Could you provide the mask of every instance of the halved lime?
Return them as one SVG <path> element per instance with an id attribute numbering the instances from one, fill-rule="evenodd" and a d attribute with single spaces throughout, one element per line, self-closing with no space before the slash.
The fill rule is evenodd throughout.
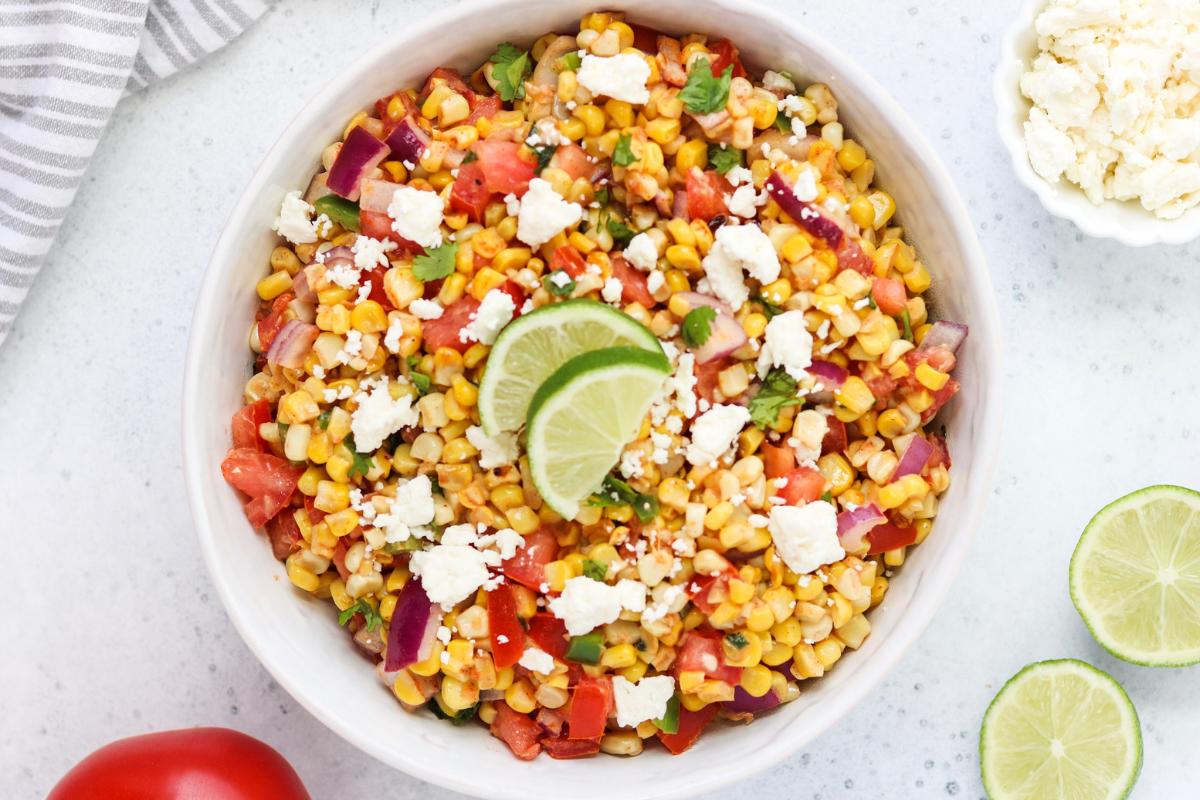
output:
<path id="1" fill-rule="evenodd" d="M 1030 664 L 1010 679 L 996 696 L 984 716 L 980 737 L 980 759 L 983 784 L 991 800 L 1117 800 L 1128 796 L 1142 764 L 1142 744 L 1138 715 L 1124 690 L 1110 676 L 1081 661 L 1066 659 Z"/>
<path id="2" fill-rule="evenodd" d="M 1070 563 L 1070 592 L 1077 609 L 1099 643 L 1118 658 L 1145 666 L 1184 666 L 1200 662 L 1200 493 L 1179 486 L 1162 485 L 1149 487 L 1120 498 L 1102 509 L 1090 522 L 1078 542 Z"/>
<path id="3" fill-rule="evenodd" d="M 549 506 L 565 519 L 574 519 L 583 500 L 600 487 L 602 481 L 618 461 L 623 448 L 636 436 L 652 402 L 659 396 L 671 366 L 663 353 L 628 347 L 614 347 L 584 353 L 571 359 L 547 378 L 534 395 L 530 404 L 526 434 L 527 449 L 533 482 Z"/>
<path id="4" fill-rule="evenodd" d="M 584 352 L 618 346 L 635 347 L 662 354 L 661 346 L 655 336 L 637 321 L 610 306 L 592 300 L 577 299 L 546 306 L 519 317 L 503 329 L 493 344 L 479 389 L 478 402 L 482 428 L 491 437 L 503 431 L 515 431 L 525 422 L 530 401 L 545 379 L 574 356 Z"/>

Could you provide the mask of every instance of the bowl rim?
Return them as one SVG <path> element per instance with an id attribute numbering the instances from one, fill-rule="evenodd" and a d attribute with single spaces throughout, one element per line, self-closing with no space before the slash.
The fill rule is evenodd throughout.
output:
<path id="1" fill-rule="evenodd" d="M 1181 217 L 1174 219 L 1160 219 L 1136 202 L 1107 199 L 1099 205 L 1092 204 L 1080 187 L 1064 178 L 1052 185 L 1034 171 L 1028 159 L 1021 122 L 1014 123 L 1019 113 L 1024 120 L 1033 104 L 1020 92 L 1019 82 L 1029 55 L 1019 44 L 1034 29 L 1037 17 L 1052 0 L 1023 0 L 1021 8 L 1001 38 L 1000 53 L 992 84 L 996 112 L 994 121 L 1018 181 L 1032 191 L 1049 214 L 1073 223 L 1084 234 L 1097 238 L 1112 239 L 1130 247 L 1144 247 L 1162 244 L 1182 245 L 1200 237 L 1200 206 L 1192 208 Z M 1126 213 L 1116 219 L 1117 209 L 1127 209 L 1135 214 L 1135 225 Z"/>
<path id="2" fill-rule="evenodd" d="M 1003 416 L 1003 354 L 998 313 L 989 271 L 966 207 L 944 165 L 912 119 L 869 73 L 824 39 L 755 0 L 703 0 L 711 11 L 738 17 L 755 17 L 755 23 L 772 27 L 832 64 L 840 78 L 871 99 L 876 113 L 900 131 L 953 221 L 946 229 L 966 256 L 964 283 L 977 316 L 968 322 L 981 343 L 981 363 L 973 365 L 980 382 L 991 388 L 977 415 L 978 434 L 958 527 L 936 570 L 929 570 L 892 631 L 864 667 L 860 679 L 823 700 L 824 717 L 803 736 L 781 736 L 756 751 L 740 755 L 737 768 L 705 776 L 702 782 L 682 772 L 676 785 L 652 795 L 658 800 L 687 797 L 701 791 L 712 791 L 766 769 L 788 757 L 847 715 L 895 666 L 930 623 L 960 571 L 971 546 L 995 478 Z M 221 230 L 197 295 L 185 361 L 181 426 L 185 487 L 200 546 L 211 577 L 228 616 L 244 642 L 270 675 L 309 713 L 350 744 L 387 765 L 435 785 L 477 796 L 482 788 L 457 776 L 386 748 L 324 707 L 261 642 L 252 636 L 248 610 L 236 603 L 236 591 L 224 569 L 202 487 L 213 468 L 189 422 L 205 410 L 197 406 L 198 390 L 203 380 L 202 355 L 218 318 L 217 291 L 236 258 L 232 221 L 247 215 L 269 184 L 268 176 L 295 131 L 326 108 L 342 93 L 353 90 L 356 78 L 412 40 L 472 14 L 522 6 L 527 0 L 465 0 L 417 20 L 403 35 L 376 44 L 322 87 L 283 129 L 247 183 Z M 525 799 L 520 787 L 493 783 L 486 789 L 493 798 Z"/>

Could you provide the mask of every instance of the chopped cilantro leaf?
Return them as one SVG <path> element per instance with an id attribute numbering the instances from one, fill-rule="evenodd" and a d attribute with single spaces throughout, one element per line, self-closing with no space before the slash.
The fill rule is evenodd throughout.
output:
<path id="1" fill-rule="evenodd" d="M 772 126 L 781 133 L 792 133 L 793 129 L 791 119 L 792 118 L 781 112 L 777 114 Z"/>
<path id="2" fill-rule="evenodd" d="M 903 338 L 910 342 L 914 341 L 914 337 L 909 313 L 906 308 L 899 316 L 903 326 Z"/>
<path id="3" fill-rule="evenodd" d="M 327 430 L 330 423 L 331 415 L 331 410 L 328 409 L 321 412 L 318 417 L 318 424 L 321 430 Z"/>
<path id="4" fill-rule="evenodd" d="M 833 499 L 832 493 L 829 491 L 825 491 L 822 495 L 820 499 L 825 502 L 832 503 Z"/>
<path id="5" fill-rule="evenodd" d="M 461 164 L 467 164 L 478 160 L 478 156 L 474 150 L 469 150 L 463 158 Z"/>
<path id="6" fill-rule="evenodd" d="M 608 565 L 600 561 L 590 559 L 586 559 L 583 564 L 582 571 L 583 575 L 594 580 L 602 582 L 606 580 L 608 569 Z"/>
<path id="7" fill-rule="evenodd" d="M 408 357 L 408 365 L 409 369 L 408 378 L 421 395 L 427 394 L 430 390 L 432 386 L 432 381 L 430 377 L 418 371 L 420 360 L 419 356 L 413 355 Z"/>
<path id="8" fill-rule="evenodd" d="M 626 247 L 635 234 L 635 232 L 620 220 L 613 218 L 609 218 L 607 222 L 607 229 L 616 244 L 622 248 Z"/>
<path id="9" fill-rule="evenodd" d="M 732 64 L 726 67 L 719 78 L 712 73 L 710 62 L 705 58 L 700 58 L 693 62 L 685 85 L 679 95 L 687 110 L 694 114 L 707 114 L 722 110 L 727 104 L 733 68 Z"/>
<path id="10" fill-rule="evenodd" d="M 338 619 L 339 624 L 344 626 L 357 614 L 362 614 L 366 622 L 366 630 L 372 631 L 383 626 L 383 620 L 377 609 L 364 598 L 359 598 L 354 604 L 340 612 Z"/>
<path id="11" fill-rule="evenodd" d="M 608 188 L 604 187 L 596 191 L 595 196 L 595 201 L 602 207 L 609 205 L 610 195 Z"/>
<path id="12" fill-rule="evenodd" d="M 803 399 L 797 396 L 797 382 L 783 368 L 775 368 L 770 371 L 764 380 L 757 394 L 750 400 L 749 407 L 752 422 L 759 427 L 765 429 L 775 424 L 782 408 L 799 405 Z"/>
<path id="13" fill-rule="evenodd" d="M 412 270 L 413 276 L 422 281 L 431 281 L 449 276 L 454 270 L 458 244 L 454 242 L 448 242 L 440 246 L 429 250 L 415 258 Z"/>
<path id="14" fill-rule="evenodd" d="M 578 71 L 581 66 L 581 58 L 579 55 L 578 51 L 573 50 L 561 57 L 566 70 L 573 71 Z"/>
<path id="15" fill-rule="evenodd" d="M 651 494 L 639 494 L 627 483 L 609 474 L 605 479 L 601 489 L 590 497 L 589 505 L 604 507 L 624 505 L 631 505 L 634 511 L 642 522 L 647 522 L 653 519 L 659 512 L 659 504 L 657 498 Z"/>
<path id="16" fill-rule="evenodd" d="M 548 166 L 557 149 L 557 145 L 545 145 L 532 148 L 537 157 L 537 165 L 535 170 L 538 174 Z"/>
<path id="17" fill-rule="evenodd" d="M 631 148 L 631 134 L 623 134 L 619 138 L 613 152 L 612 160 L 615 165 L 626 167 L 632 164 L 637 160 Z"/>
<path id="18" fill-rule="evenodd" d="M 712 333 L 712 324 L 716 318 L 716 310 L 709 306 L 698 306 L 689 311 L 684 317 L 681 328 L 682 337 L 686 345 L 690 347 L 699 347 L 709 340 Z"/>
<path id="19" fill-rule="evenodd" d="M 718 144 L 710 144 L 708 148 L 708 160 L 711 167 L 721 174 L 725 174 L 735 166 L 740 166 L 742 162 L 742 151 L 732 147 L 724 147 Z"/>
<path id="20" fill-rule="evenodd" d="M 353 461 L 348 473 L 351 478 L 357 474 L 365 477 L 366 475 L 374 465 L 372 453 L 363 454 L 358 451 L 352 434 L 343 441 L 352 455 Z"/>
<path id="21" fill-rule="evenodd" d="M 868 304 L 871 309 L 877 309 L 878 307 L 872 293 L 867 295 Z"/>
<path id="22" fill-rule="evenodd" d="M 767 300 L 762 294 L 752 296 L 751 300 L 758 303 L 762 306 L 764 315 L 770 320 L 783 312 L 783 308 Z"/>
<path id="23" fill-rule="evenodd" d="M 545 289 L 551 294 L 558 297 L 569 297 L 576 287 L 576 281 L 569 276 L 564 270 L 556 270 L 543 277 L 542 282 Z M 555 279 L 556 275 L 561 275 L 565 277 L 565 282 L 561 279 Z"/>
<path id="24" fill-rule="evenodd" d="M 425 706 L 437 717 L 448 721 L 455 726 L 461 726 L 473 719 L 476 715 L 479 705 L 478 703 L 454 714 L 447 713 L 438 702 L 437 697 L 430 699 Z"/>
<path id="25" fill-rule="evenodd" d="M 748 641 L 742 632 L 733 632 L 725 635 L 725 639 L 732 646 L 736 648 L 741 649 L 748 645 Z"/>
<path id="26" fill-rule="evenodd" d="M 524 80 L 531 70 L 530 60 L 528 52 L 520 49 L 508 42 L 500 43 L 497 50 L 488 60 L 494 64 L 493 73 L 501 99 L 507 102 L 523 99 L 525 95 Z"/>

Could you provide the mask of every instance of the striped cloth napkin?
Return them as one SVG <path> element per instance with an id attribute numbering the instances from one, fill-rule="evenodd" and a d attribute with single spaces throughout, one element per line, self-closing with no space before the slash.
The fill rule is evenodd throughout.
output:
<path id="1" fill-rule="evenodd" d="M 189 65 L 234 39 L 268 8 L 265 0 L 0 0 L 0 340 L 2 344 L 73 200 L 92 155 L 117 103 L 127 92 L 136 91 Z"/>

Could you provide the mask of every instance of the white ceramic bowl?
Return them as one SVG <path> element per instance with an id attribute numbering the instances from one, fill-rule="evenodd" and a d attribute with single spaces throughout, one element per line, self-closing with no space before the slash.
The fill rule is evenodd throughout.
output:
<path id="1" fill-rule="evenodd" d="M 387 764 L 433 783 L 476 796 L 519 799 L 561 797 L 565 785 L 573 798 L 674 798 L 713 790 L 788 757 L 832 725 L 876 686 L 930 621 L 966 554 L 992 483 L 1001 419 L 1001 352 L 992 289 L 971 222 L 944 168 L 903 110 L 860 68 L 791 19 L 738 0 L 607 0 L 502 0 L 457 4 L 441 13 L 397 24 L 396 35 L 328 85 L 286 129 L 244 192 L 215 248 L 195 311 L 186 367 L 183 419 L 186 484 L 198 534 L 216 586 L 234 625 L 267 669 L 293 697 L 338 734 Z M 431 68 L 444 64 L 473 68 L 502 40 L 526 42 L 546 30 L 572 30 L 581 15 L 596 7 L 628 10 L 637 21 L 676 33 L 695 31 L 733 37 L 751 66 L 789 69 L 802 79 L 826 80 L 839 99 L 847 130 L 866 145 L 879 166 L 880 182 L 894 193 L 903 220 L 935 278 L 937 314 L 970 324 L 971 334 L 960 356 L 962 392 L 945 413 L 955 472 L 932 537 L 916 550 L 892 584 L 886 606 L 871 613 L 874 631 L 859 652 L 848 653 L 828 677 L 805 684 L 801 698 L 748 726 L 716 726 L 682 757 L 654 747 L 638 758 L 519 762 L 481 727 L 456 728 L 426 715 L 405 714 L 336 624 L 329 608 L 292 589 L 263 537 L 252 530 L 243 516 L 240 497 L 222 480 L 218 467 L 230 443 L 229 419 L 240 403 L 247 362 L 246 339 L 256 305 L 254 289 L 276 239 L 270 229 L 284 192 L 306 185 L 324 145 L 338 135 L 346 118 L 393 88 L 421 81 Z"/>
<path id="2" fill-rule="evenodd" d="M 1000 136 L 1008 150 L 1017 178 L 1034 192 L 1049 213 L 1072 222 L 1084 233 L 1097 238 L 1111 238 L 1129 246 L 1147 246 L 1159 244 L 1182 244 L 1200 237 L 1200 207 L 1195 208 L 1173 221 L 1160 219 L 1135 201 L 1107 200 L 1099 205 L 1093 204 L 1079 187 L 1063 178 L 1052 185 L 1034 171 L 1028 159 L 1024 141 L 1023 127 L 1032 104 L 1020 91 L 1019 81 L 1038 53 L 1037 35 L 1034 25 L 1036 17 L 1047 6 L 1047 0 L 1026 0 L 1003 39 L 993 87 L 997 109 L 997 125 Z"/>

